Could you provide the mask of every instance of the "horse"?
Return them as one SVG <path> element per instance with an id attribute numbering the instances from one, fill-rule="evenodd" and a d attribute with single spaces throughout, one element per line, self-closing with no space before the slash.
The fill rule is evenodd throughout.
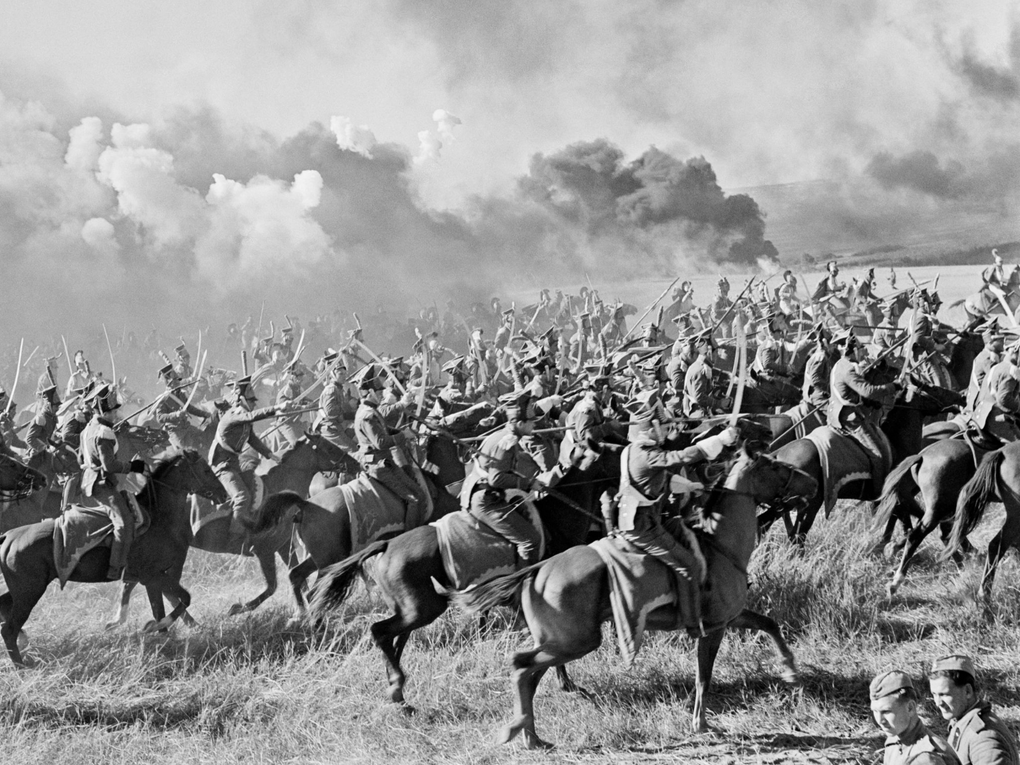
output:
<path id="1" fill-rule="evenodd" d="M 965 484 L 958 498 L 950 538 L 943 556 L 944 560 L 958 554 L 964 547 L 966 537 L 976 526 L 983 516 L 988 503 L 997 500 L 1004 505 L 1006 516 L 1001 528 L 988 544 L 986 562 L 977 595 L 984 605 L 986 615 L 990 613 L 991 591 L 998 564 L 1011 546 L 1020 550 L 1020 442 L 1012 442 L 997 450 L 986 453 L 972 479 Z"/>
<path id="2" fill-rule="evenodd" d="M 0 500 L 5 506 L 9 503 L 17 502 L 29 496 L 46 485 L 46 478 L 44 474 L 9 455 L 0 450 Z"/>
<path id="3" fill-rule="evenodd" d="M 369 560 L 379 555 L 372 567 L 364 569 L 380 587 L 392 613 L 388 618 L 371 624 L 372 637 L 384 656 L 391 702 L 403 704 L 406 676 L 400 665 L 400 659 L 410 633 L 431 623 L 446 611 L 450 600 L 445 592 L 453 587 L 443 565 L 436 528 L 428 525 L 407 531 L 393 538 L 374 543 L 347 559 L 323 569 L 315 587 L 312 610 L 318 616 L 328 608 L 338 607 L 346 598 L 355 579 Z M 617 455 L 605 452 L 587 471 L 572 468 L 555 489 L 555 495 L 549 495 L 535 503 L 546 534 L 546 550 L 557 553 L 586 541 L 593 521 L 600 521 L 597 510 L 599 497 L 605 489 L 615 489 L 619 479 L 619 459 Z M 443 592 L 433 585 L 433 580 L 439 584 Z"/>
<path id="4" fill-rule="evenodd" d="M 886 588 L 887 595 L 890 599 L 902 584 L 912 559 L 921 543 L 937 526 L 941 526 L 943 542 L 948 542 L 959 495 L 978 469 L 978 463 L 987 451 L 970 442 L 959 439 L 942 439 L 927 446 L 917 454 L 905 458 L 887 475 L 881 495 L 876 505 L 875 530 L 884 527 L 882 546 L 890 541 L 895 522 L 901 520 L 907 533 L 899 564 Z M 920 517 L 919 523 L 911 529 L 910 516 Z"/>
<path id="5" fill-rule="evenodd" d="M 276 555 L 289 567 L 295 564 L 290 528 L 282 523 L 270 533 L 255 535 L 242 529 L 244 533 L 213 534 L 191 538 L 191 546 L 211 552 L 239 555 L 250 553 L 257 559 L 265 581 L 264 591 L 245 603 L 234 603 L 228 611 L 229 617 L 254 610 L 275 593 L 277 586 Z M 263 477 L 266 498 L 280 491 L 288 490 L 303 494 L 307 491 L 313 476 L 322 471 L 332 470 L 342 464 L 347 469 L 357 466 L 353 459 L 342 450 L 318 434 L 306 433 L 299 441 L 282 452 L 277 463 L 271 466 Z M 122 585 L 120 602 L 115 618 L 106 625 L 111 628 L 123 623 L 127 620 L 128 606 L 134 583 L 125 580 Z M 234 522 L 227 505 L 224 515 L 210 522 L 229 524 Z"/>
<path id="6" fill-rule="evenodd" d="M 498 740 L 504 744 L 522 732 L 527 748 L 551 746 L 539 738 L 535 726 L 534 697 L 540 680 L 550 667 L 562 668 L 561 680 L 566 678 L 565 665 L 597 649 L 601 642 L 601 624 L 611 617 L 609 576 L 601 556 L 589 546 L 575 546 L 542 562 L 510 575 L 494 579 L 458 593 L 454 600 L 470 610 L 481 610 L 520 596 L 521 606 L 534 641 L 534 648 L 515 653 L 511 662 L 513 673 L 514 719 L 502 729 Z M 697 642 L 698 664 L 693 724 L 698 732 L 708 731 L 704 701 L 718 651 L 727 628 L 763 630 L 771 636 L 781 656 L 786 681 L 796 682 L 795 660 L 774 619 L 745 609 L 748 587 L 747 566 L 757 541 L 756 511 L 758 504 L 812 495 L 817 489 L 816 481 L 801 470 L 769 456 L 744 450 L 731 468 L 722 486 L 712 492 L 703 514 L 701 545 L 708 571 L 702 611 L 704 632 Z M 676 608 L 667 604 L 648 613 L 645 629 L 677 630 Z"/>
<path id="7" fill-rule="evenodd" d="M 1008 274 L 1006 284 L 1002 287 L 1006 297 L 1001 300 L 984 285 L 979 291 L 959 300 L 955 301 L 948 306 L 950 310 L 962 304 L 967 316 L 972 320 L 983 320 L 992 315 L 1009 315 L 1015 317 L 1017 310 L 1020 305 L 1020 264 L 1014 264 L 1007 269 Z"/>
<path id="8" fill-rule="evenodd" d="M 142 583 L 149 591 L 155 622 L 146 626 L 146 631 L 165 629 L 186 610 L 191 598 L 180 582 L 191 535 L 188 493 L 198 493 L 215 501 L 226 501 L 226 492 L 208 464 L 196 451 L 168 454 L 156 463 L 145 487 L 138 495 L 138 503 L 149 515 L 150 527 L 130 545 L 125 576 Z M 0 596 L 0 633 L 11 659 L 17 667 L 28 665 L 18 646 L 18 637 L 36 604 L 58 574 L 54 551 L 55 520 L 47 520 L 14 529 L 0 536 L 0 568 L 8 591 Z M 108 546 L 98 546 L 84 553 L 69 580 L 80 582 L 106 582 L 110 550 Z M 177 605 L 168 617 L 157 612 L 156 602 L 162 609 L 162 599 L 154 593 L 161 593 Z"/>
<path id="9" fill-rule="evenodd" d="M 925 417 L 932 416 L 962 402 L 962 395 L 950 390 L 929 385 L 912 377 L 910 383 L 898 392 L 894 405 L 881 426 L 892 447 L 893 466 L 922 448 L 922 426 Z M 790 530 L 790 538 L 802 545 L 822 504 L 825 481 L 817 448 L 811 439 L 801 438 L 774 451 L 777 458 L 806 471 L 818 482 L 820 490 L 799 513 Z M 841 487 L 838 494 L 840 498 L 873 499 L 871 487 L 873 480 L 869 479 L 850 481 Z"/>
<path id="10" fill-rule="evenodd" d="M 358 532 L 364 524 L 370 524 L 377 518 L 369 511 L 357 507 L 361 490 L 357 483 L 366 479 L 356 479 L 341 486 L 331 487 L 307 499 L 294 491 L 281 491 L 269 496 L 257 513 L 253 528 L 253 534 L 297 533 L 309 556 L 290 569 L 289 577 L 297 606 L 295 622 L 304 616 L 305 604 L 302 592 L 305 582 L 310 575 L 357 552 L 357 547 L 364 541 L 358 539 Z M 433 503 L 432 516 L 418 521 L 434 520 L 458 509 L 459 502 L 432 473 L 421 471 Z M 402 501 L 384 487 L 377 497 L 403 521 L 399 524 L 405 527 L 407 520 Z M 382 528 L 374 530 L 387 534 L 407 530 Z M 292 518 L 292 524 L 283 524 L 288 515 Z M 374 487 L 382 487 L 376 481 Z"/>

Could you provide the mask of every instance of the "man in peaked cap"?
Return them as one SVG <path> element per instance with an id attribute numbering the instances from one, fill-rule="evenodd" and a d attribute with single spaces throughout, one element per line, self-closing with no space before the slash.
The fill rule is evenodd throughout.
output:
<path id="1" fill-rule="evenodd" d="M 37 396 L 39 400 L 37 404 L 36 412 L 28 427 L 25 439 L 27 445 L 26 462 L 31 465 L 33 458 L 42 453 L 52 449 L 51 440 L 57 426 L 57 408 L 60 402 L 57 393 L 57 387 L 48 366 L 39 379 L 37 387 Z"/>
<path id="2" fill-rule="evenodd" d="M 477 520 L 516 546 L 521 567 L 537 562 L 541 539 L 541 531 L 536 529 L 524 515 L 523 503 L 515 499 L 508 500 L 506 490 L 517 489 L 525 492 L 540 491 L 556 485 L 568 469 L 558 464 L 544 472 L 539 472 L 538 466 L 521 445 L 521 439 L 531 434 L 534 429 L 534 405 L 528 392 L 516 391 L 503 397 L 508 420 L 504 428 L 491 434 L 484 439 L 465 480 L 461 494 L 461 507 Z"/>
<path id="3" fill-rule="evenodd" d="M 892 465 L 892 449 L 887 437 L 879 428 L 883 407 L 890 406 L 898 390 L 896 383 L 874 384 L 868 378 L 871 372 L 867 366 L 867 352 L 851 328 L 834 338 L 843 351 L 833 366 L 829 383 L 830 396 L 826 422 L 834 431 L 854 439 L 864 450 L 871 461 L 873 487 L 877 496 Z"/>
<path id="4" fill-rule="evenodd" d="M 291 409 L 289 405 L 254 408 L 257 399 L 252 387 L 252 378 L 248 375 L 234 381 L 230 394 L 230 408 L 221 415 L 209 453 L 209 463 L 229 495 L 234 518 L 246 528 L 251 528 L 255 520 L 252 516 L 252 496 L 243 478 L 241 454 L 247 445 L 263 457 L 275 461 L 275 456 L 256 434 L 253 427 L 255 422 L 283 414 Z"/>
<path id="5" fill-rule="evenodd" d="M 566 420 L 567 429 L 561 444 L 561 462 L 568 462 L 572 450 L 576 447 L 582 450 L 584 457 L 579 466 L 582 470 L 590 468 L 602 453 L 604 443 L 626 444 L 625 427 L 614 417 L 607 417 L 606 412 L 613 395 L 609 370 L 603 365 L 593 365 L 586 369 L 588 377 L 584 394 L 569 411 Z"/>
<path id="6" fill-rule="evenodd" d="M 312 426 L 313 430 L 319 433 L 327 440 L 349 453 L 357 447 L 349 432 L 348 423 L 353 421 L 356 405 L 345 381 L 346 369 L 338 351 L 328 350 L 316 365 L 320 368 L 320 374 L 325 374 L 325 384 L 318 401 L 318 410 Z"/>
<path id="7" fill-rule="evenodd" d="M 929 675 L 929 687 L 935 705 L 944 719 L 951 724 L 947 742 L 964 765 L 1019 765 L 1018 742 L 1005 723 L 995 714 L 990 703 L 981 698 L 973 661 L 967 655 L 953 654 L 938 658 L 933 662 Z"/>
<path id="8" fill-rule="evenodd" d="M 984 323 L 981 327 L 981 334 L 984 346 L 974 359 L 966 396 L 966 409 L 973 412 L 976 406 L 985 378 L 992 367 L 1001 361 L 1004 348 L 1004 336 L 998 325 L 997 320 L 993 317 Z"/>
<path id="9" fill-rule="evenodd" d="M 145 473 L 145 462 L 139 459 L 123 462 L 117 458 L 118 443 L 112 420 L 108 415 L 119 406 L 112 386 L 107 383 L 95 386 L 86 396 L 86 402 L 92 409 L 93 415 L 81 434 L 79 457 L 82 465 L 81 489 L 84 496 L 92 498 L 108 513 L 113 525 L 113 538 L 107 574 L 108 580 L 117 580 L 123 575 L 134 534 L 135 520 L 124 495 L 117 489 L 116 474 Z"/>
<path id="10" fill-rule="evenodd" d="M 730 309 L 734 301 L 729 297 L 730 285 L 727 278 L 721 276 L 717 283 L 717 291 L 710 308 L 712 322 L 718 326 L 721 338 L 732 338 L 732 323 L 728 319 L 732 319 L 732 313 Z"/>
<path id="11" fill-rule="evenodd" d="M 189 415 L 206 419 L 210 417 L 209 413 L 192 405 L 187 404 L 187 396 L 182 396 L 183 391 L 174 390 L 181 385 L 181 380 L 173 364 L 166 364 L 158 370 L 158 377 L 163 382 L 165 387 L 154 407 L 154 419 L 167 433 L 170 444 L 178 449 L 197 448 L 201 440 L 201 433 L 188 419 Z"/>
<path id="12" fill-rule="evenodd" d="M 1004 442 L 1009 442 L 1020 438 L 1020 429 L 1016 425 L 1020 415 L 1020 372 L 1017 367 L 1020 362 L 1020 341 L 1017 341 L 1004 350 L 1000 361 L 989 369 L 984 379 L 974 407 L 973 420 L 974 424 L 986 433 Z"/>
<path id="13" fill-rule="evenodd" d="M 930 733 L 918 715 L 918 694 L 909 675 L 899 670 L 891 670 L 880 673 L 872 680 L 869 689 L 871 711 L 876 724 L 887 736 L 884 746 L 883 765 L 959 765 L 959 760 L 943 739 Z"/>
<path id="14" fill-rule="evenodd" d="M 514 322 L 514 308 L 503 310 L 501 316 L 500 325 L 496 332 L 493 342 L 493 347 L 498 351 L 502 352 L 510 342 L 512 333 L 512 329 Z"/>
<path id="15" fill-rule="evenodd" d="M 829 399 L 830 391 L 829 387 L 832 364 L 832 353 L 829 341 L 829 333 L 821 322 L 809 332 L 809 338 L 814 344 L 805 364 L 802 388 L 802 401 L 815 409 L 824 411 Z"/>
<path id="16" fill-rule="evenodd" d="M 613 530 L 626 541 L 665 564 L 676 574 L 680 593 L 680 608 L 686 625 L 696 633 L 701 634 L 700 593 L 708 571 L 698 545 L 688 528 L 680 522 L 675 533 L 668 532 L 663 524 L 662 515 L 671 476 L 681 474 L 686 466 L 709 459 L 716 459 L 726 447 L 736 445 L 739 435 L 735 428 L 728 428 L 720 434 L 703 439 L 697 445 L 682 449 L 666 449 L 662 420 L 661 403 L 655 391 L 644 391 L 628 407 L 631 414 L 628 434 L 630 443 L 621 454 L 621 475 L 619 492 L 615 500 L 615 519 L 611 503 L 603 506 L 608 529 Z"/>
<path id="17" fill-rule="evenodd" d="M 407 518 L 422 518 L 427 499 L 416 481 L 398 465 L 393 456 L 393 449 L 405 449 L 405 437 L 402 431 L 387 424 L 386 418 L 407 407 L 410 402 L 409 398 L 382 406 L 383 380 L 383 370 L 376 364 L 369 364 L 358 372 L 351 381 L 358 387 L 360 402 L 354 418 L 354 432 L 359 448 L 358 456 L 365 474 L 382 484 L 406 504 Z"/>
<path id="18" fill-rule="evenodd" d="M 281 375 L 276 401 L 277 407 L 298 408 L 302 405 L 297 400 L 303 390 L 306 367 L 293 357 L 286 365 Z M 293 446 L 304 435 L 304 413 L 290 413 L 281 415 L 278 419 L 275 432 L 277 449 Z"/>
<path id="19" fill-rule="evenodd" d="M 175 357 L 173 363 L 173 367 L 179 378 L 183 380 L 188 379 L 192 376 L 193 372 L 190 362 L 191 358 L 183 340 L 179 345 L 175 347 Z"/>
<path id="20" fill-rule="evenodd" d="M 74 355 L 73 363 L 74 367 L 70 370 L 70 374 L 65 391 L 65 398 L 69 398 L 73 395 L 75 391 L 82 390 L 92 381 L 93 377 L 91 370 L 82 350 L 77 350 Z"/>
<path id="21" fill-rule="evenodd" d="M 703 418 L 709 416 L 717 410 L 727 408 L 731 403 L 727 398 L 718 396 L 715 389 L 714 377 L 715 349 L 710 328 L 699 334 L 695 342 L 695 348 L 698 355 L 687 370 L 684 381 L 684 392 L 683 411 L 686 416 L 694 418 Z"/>

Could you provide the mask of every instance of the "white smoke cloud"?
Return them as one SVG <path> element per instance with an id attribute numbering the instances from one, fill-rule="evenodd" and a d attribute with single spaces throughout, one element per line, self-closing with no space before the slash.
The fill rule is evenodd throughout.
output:
<path id="1" fill-rule="evenodd" d="M 349 117 L 341 116 L 332 116 L 330 120 L 330 128 L 336 137 L 337 144 L 341 149 L 357 153 L 367 158 L 372 158 L 372 150 L 377 142 L 375 135 L 366 125 L 355 126 Z"/>
<path id="2" fill-rule="evenodd" d="M 454 126 L 463 124 L 461 119 L 443 109 L 436 109 L 433 114 L 433 119 L 437 125 L 437 130 L 441 139 L 447 144 L 453 141 L 455 137 L 453 131 Z"/>
<path id="3" fill-rule="evenodd" d="M 93 250 L 102 255 L 108 256 L 117 254 L 120 250 L 120 246 L 116 239 L 114 225 L 105 218 L 98 217 L 87 220 L 81 228 L 81 237 Z"/>
<path id="4" fill-rule="evenodd" d="M 419 165 L 428 162 L 434 162 L 439 160 L 441 151 L 443 144 L 437 135 L 431 131 L 427 130 L 418 132 L 419 146 L 419 150 L 415 157 L 414 162 Z"/>
<path id="5" fill-rule="evenodd" d="M 243 284 L 265 284 L 265 280 L 295 273 L 330 255 L 330 239 L 308 212 L 319 205 L 323 181 L 318 171 L 306 170 L 296 175 L 291 185 L 259 175 L 246 185 L 214 173 L 214 181 L 205 198 L 208 205 L 209 225 L 207 232 L 196 244 L 195 252 L 200 273 L 214 280 L 215 286 L 224 292 Z"/>
<path id="6" fill-rule="evenodd" d="M 102 149 L 103 128 L 102 121 L 97 117 L 84 117 L 79 125 L 70 129 L 69 133 L 70 141 L 64 159 L 68 167 L 83 172 L 94 172 Z"/>

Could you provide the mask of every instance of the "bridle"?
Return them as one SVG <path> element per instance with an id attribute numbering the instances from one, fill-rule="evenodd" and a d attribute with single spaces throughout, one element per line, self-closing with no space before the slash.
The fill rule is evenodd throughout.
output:
<path id="1" fill-rule="evenodd" d="M 21 470 L 14 487 L 7 489 L 0 489 L 0 502 L 16 502 L 27 498 L 36 491 L 33 480 L 33 472 L 38 472 L 16 459 L 6 454 L 0 453 L 0 458 L 8 461 L 12 463 Z"/>

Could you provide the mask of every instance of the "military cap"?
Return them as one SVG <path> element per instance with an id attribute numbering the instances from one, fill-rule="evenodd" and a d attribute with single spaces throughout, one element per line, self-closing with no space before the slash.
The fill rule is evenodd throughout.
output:
<path id="1" fill-rule="evenodd" d="M 891 670 L 879 674 L 872 680 L 869 689 L 870 700 L 875 701 L 905 689 L 915 690 L 912 679 L 907 673 L 897 670 Z"/>
<path id="2" fill-rule="evenodd" d="M 608 385 L 610 382 L 611 370 L 608 365 L 600 363 L 590 364 L 584 366 L 587 377 L 588 384 L 593 386 L 598 385 Z"/>
<path id="3" fill-rule="evenodd" d="M 365 366 L 353 375 L 351 382 L 355 384 L 359 389 L 366 390 L 382 390 L 382 385 L 381 374 L 377 364 L 372 363 Z"/>
<path id="4" fill-rule="evenodd" d="M 534 406 L 531 394 L 528 390 L 515 390 L 501 396 L 499 400 L 505 407 L 508 420 L 513 421 L 519 421 L 534 419 Z"/>
<path id="5" fill-rule="evenodd" d="M 340 352 L 331 348 L 328 348 L 325 352 L 322 357 L 322 362 L 326 364 L 330 364 L 335 361 L 340 357 Z"/>
<path id="6" fill-rule="evenodd" d="M 676 324 L 678 327 L 685 328 L 691 328 L 691 320 L 689 314 L 683 313 L 685 314 L 680 314 L 671 319 L 672 323 Z"/>
<path id="7" fill-rule="evenodd" d="M 180 356 L 187 355 L 188 353 L 185 343 L 182 342 L 178 345 L 174 349 L 176 353 Z"/>
<path id="8" fill-rule="evenodd" d="M 537 347 L 532 349 L 529 353 L 520 359 L 520 364 L 537 369 L 541 369 L 551 365 L 551 359 L 542 347 Z"/>
<path id="9" fill-rule="evenodd" d="M 452 374 L 462 373 L 464 365 L 466 360 L 464 356 L 460 355 L 453 358 L 442 366 L 441 371 Z"/>
<path id="10" fill-rule="evenodd" d="M 642 391 L 635 395 L 635 397 L 624 405 L 625 410 L 630 414 L 630 423 L 642 423 L 649 422 L 659 414 L 659 406 L 660 400 L 658 391 L 654 388 L 648 390 Z"/>
<path id="11" fill-rule="evenodd" d="M 557 331 L 557 327 L 554 325 L 552 325 L 539 335 L 537 336 L 541 339 L 547 339 L 553 336 Z"/>
<path id="12" fill-rule="evenodd" d="M 37 395 L 42 395 L 50 391 L 56 390 L 57 387 L 51 376 L 46 372 L 39 377 L 37 388 Z"/>
<path id="13" fill-rule="evenodd" d="M 117 400 L 113 386 L 109 383 L 102 383 L 97 385 L 84 396 L 83 401 L 95 404 L 104 411 L 112 411 L 120 406 L 120 402 Z"/>
<path id="14" fill-rule="evenodd" d="M 158 370 L 158 378 L 167 378 L 176 376 L 176 372 L 172 364 L 166 364 Z"/>
<path id="15" fill-rule="evenodd" d="M 228 382 L 228 385 L 235 389 L 240 391 L 246 389 L 250 389 L 252 384 L 252 375 L 245 375 Z"/>
<path id="16" fill-rule="evenodd" d="M 945 671 L 958 671 L 966 673 L 973 678 L 976 677 L 976 670 L 972 659 L 968 656 L 961 654 L 952 654 L 935 659 L 929 672 L 933 673 Z"/>
<path id="17" fill-rule="evenodd" d="M 293 331 L 293 326 L 289 326 L 281 328 L 281 334 L 285 337 L 292 335 Z"/>
<path id="18" fill-rule="evenodd" d="M 509 308 L 502 311 L 502 316 L 505 318 L 512 317 L 515 312 L 513 308 Z"/>

